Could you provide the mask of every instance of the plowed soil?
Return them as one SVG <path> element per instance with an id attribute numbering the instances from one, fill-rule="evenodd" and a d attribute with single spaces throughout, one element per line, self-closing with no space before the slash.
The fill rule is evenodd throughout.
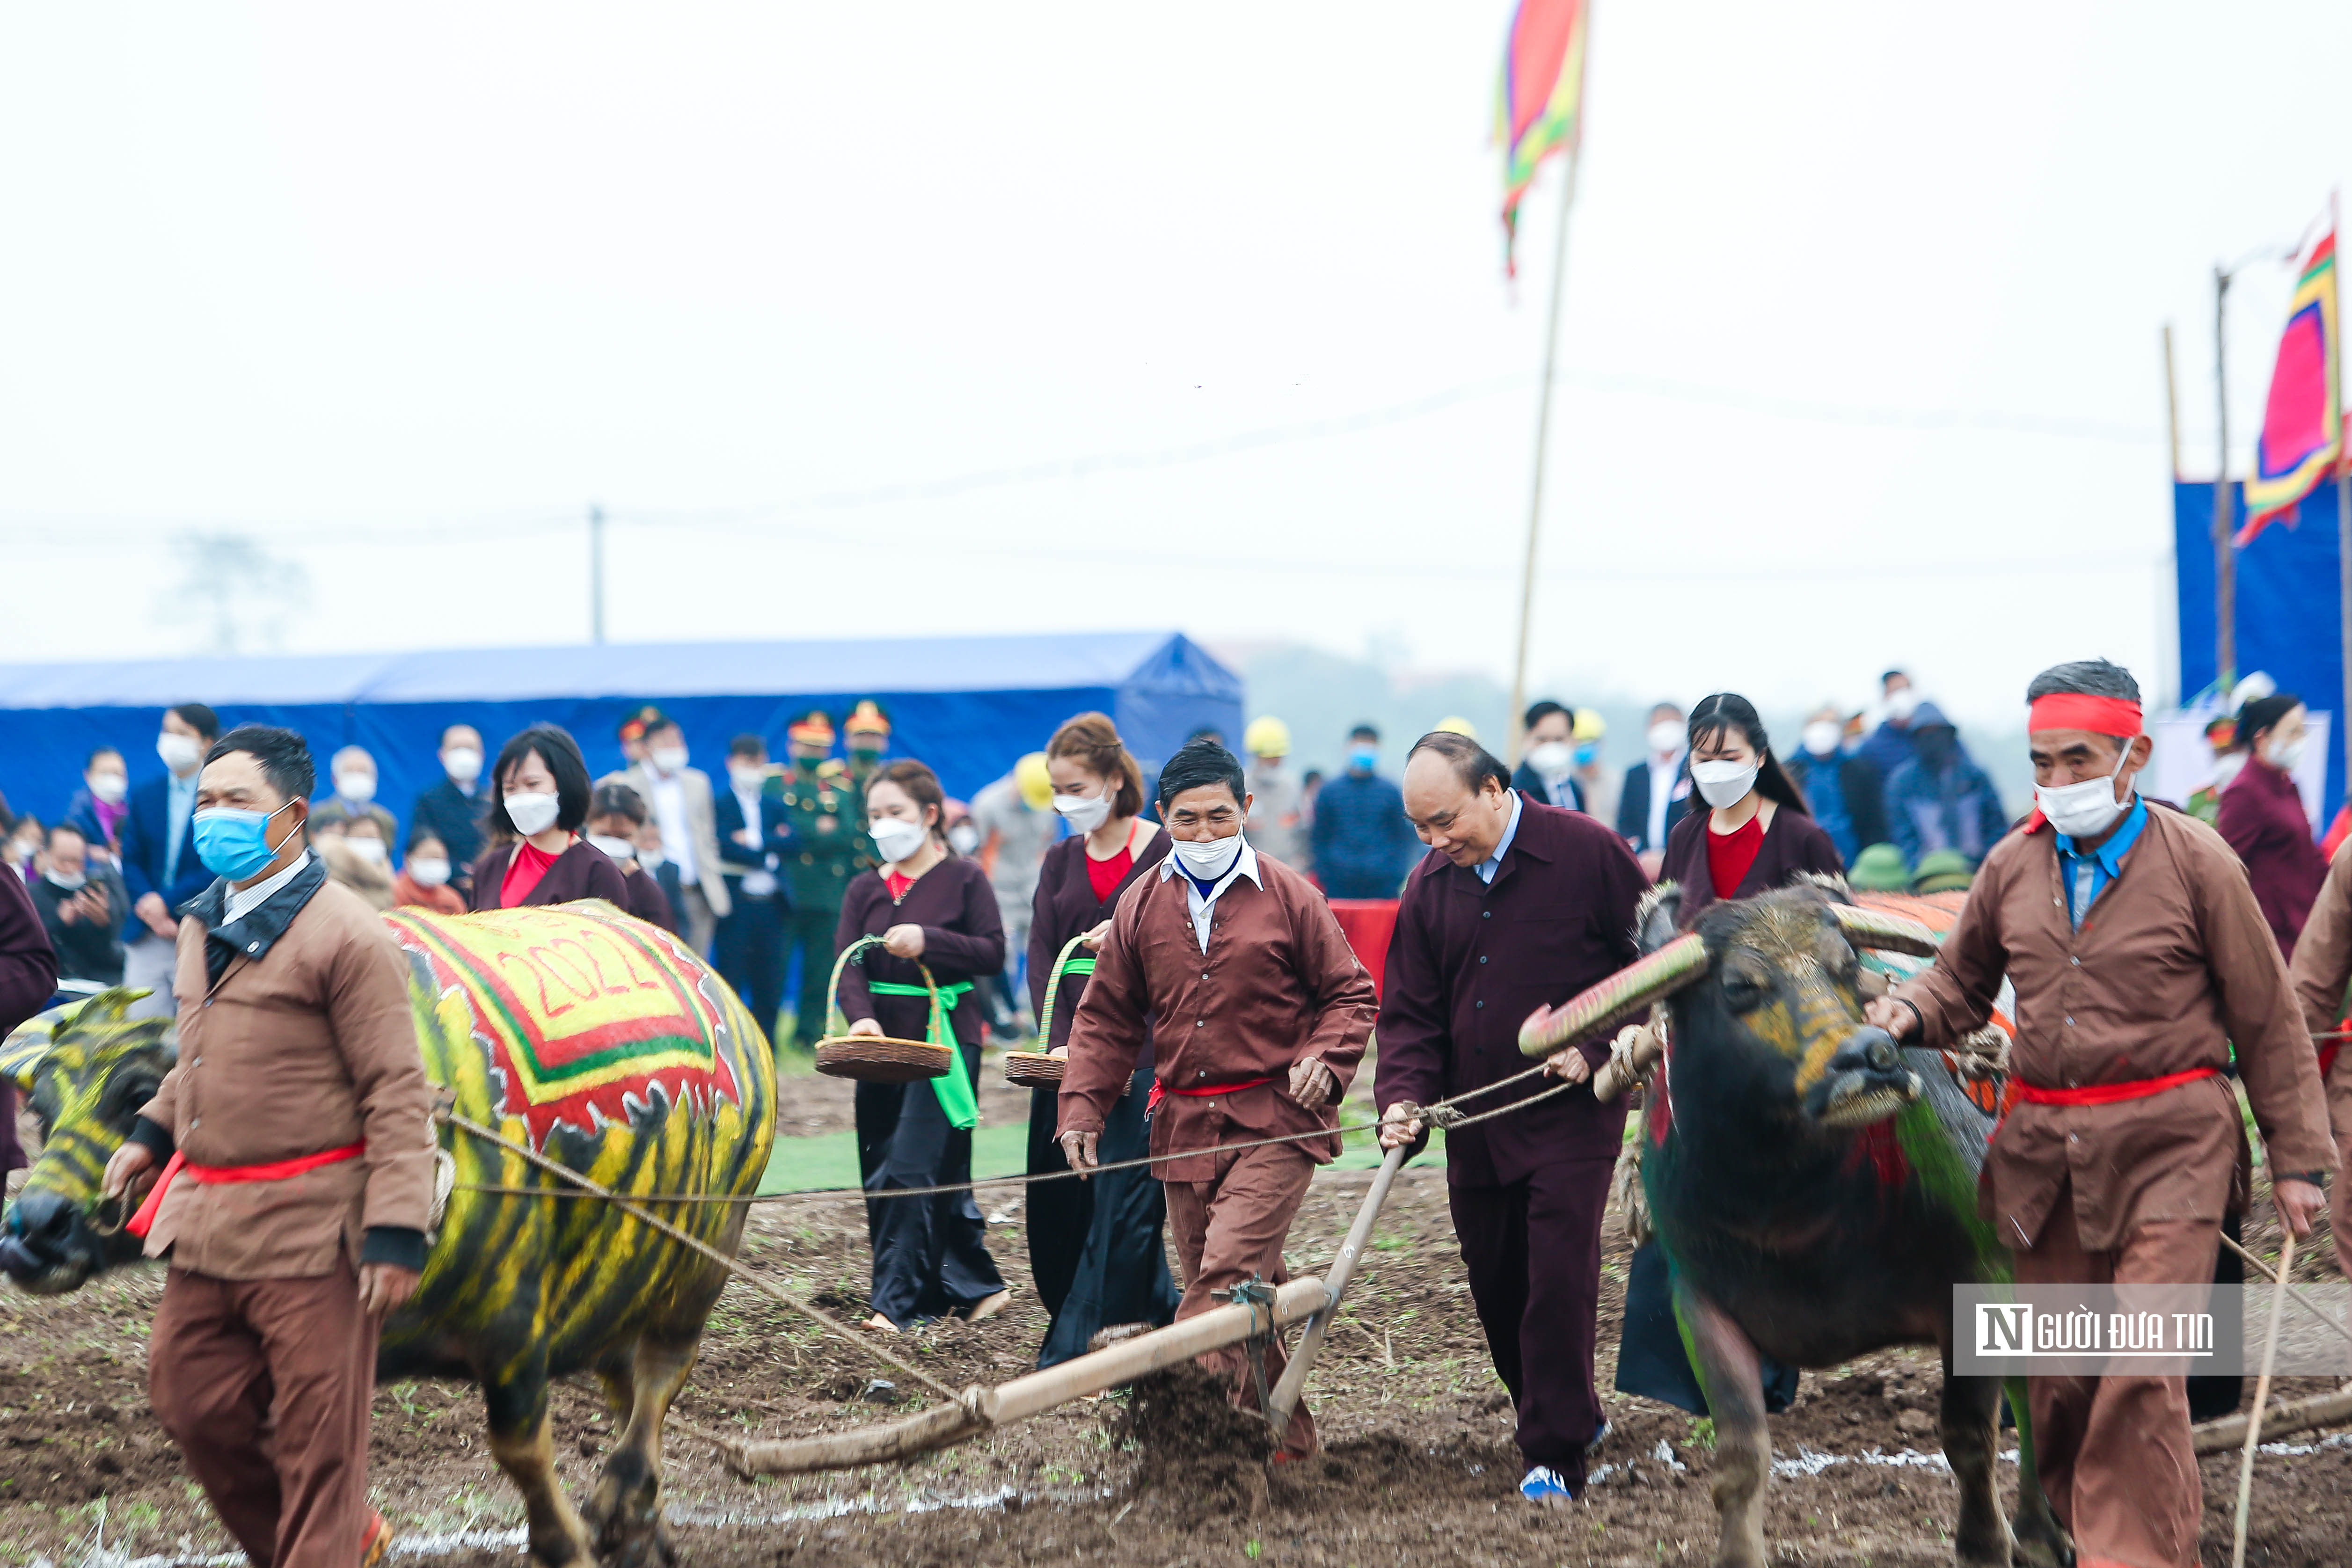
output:
<path id="1" fill-rule="evenodd" d="M 1065 1408 L 915 1463 L 860 1472 L 746 1482 L 731 1478 L 698 1431 L 793 1437 L 891 1419 L 923 1402 L 861 1351 L 747 1289 L 723 1296 L 667 1446 L 669 1509 L 682 1563 L 698 1567 L 839 1563 L 968 1568 L 1034 1563 L 1363 1564 L 1707 1563 L 1715 1542 L 1706 1429 L 1682 1411 L 1614 1396 L 1600 1480 L 1578 1504 L 1541 1511 L 1520 1501 L 1508 1401 L 1490 1369 L 1458 1262 L 1440 1171 L 1405 1171 L 1308 1390 L 1326 1450 L 1305 1464 L 1266 1467 L 1264 1437 L 1184 1376 Z M 0 1290 L 0 1563 L 191 1562 L 232 1551 L 146 1405 L 145 1336 L 163 1278 L 142 1267 L 52 1301 Z M 1779 1474 L 1769 1494 L 1768 1529 L 1780 1561 L 1814 1564 L 1947 1564 L 1955 1500 L 1931 1423 L 1938 1375 L 1930 1354 L 1895 1352 L 1804 1379 L 1798 1406 L 1772 1424 Z M 371 1471 L 378 1504 L 403 1531 L 402 1557 L 464 1567 L 520 1563 L 519 1501 L 488 1457 L 475 1390 L 429 1382 L 379 1390 Z M 2311 1432 L 2258 1460 L 2250 1562 L 2279 1567 L 2352 1562 L 2352 1437 Z M 985 1194 L 992 1249 L 1016 1289 L 1014 1308 L 986 1324 L 944 1323 L 890 1343 L 952 1387 L 1024 1373 L 1046 1326 L 1028 1281 L 1019 1187 Z M 811 1197 L 755 1209 L 744 1260 L 765 1277 L 848 1314 L 861 1311 L 867 1263 L 859 1204 Z M 587 1492 L 614 1424 L 586 1379 L 559 1386 L 552 1403 L 564 1479 L 576 1498 Z M 1324 1172 L 1293 1228 L 1289 1263 L 1296 1273 L 1324 1268 L 1362 1196 L 1365 1172 Z M 2204 1562 L 2228 1562 L 2236 1458 L 2205 1460 Z M 839 1124 L 838 1090 L 794 1080 L 783 1120 L 795 1132 Z M 1628 1248 L 1612 1226 L 1604 1283 L 1601 1379 L 1608 1386 Z M 2325 1243 L 2305 1249 L 2314 1278 L 2333 1277 Z M 2273 1252 L 2276 1239 L 2255 1227 L 2249 1243 Z M 2326 1386 L 2289 1383 L 2282 1398 Z"/>

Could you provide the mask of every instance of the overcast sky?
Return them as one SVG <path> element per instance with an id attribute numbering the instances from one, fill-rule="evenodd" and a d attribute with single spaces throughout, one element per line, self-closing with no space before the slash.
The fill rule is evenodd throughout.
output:
<path id="1" fill-rule="evenodd" d="M 205 628 L 166 613 L 185 531 L 247 531 L 305 569 L 309 590 L 246 629 L 297 651 L 577 641 L 587 633 L 584 507 L 611 514 L 615 640 L 1175 625 L 1218 643 L 1286 638 L 1507 677 L 1559 183 L 1531 198 L 1517 285 L 1502 276 L 1491 102 L 1505 3 L 1005 6 L 17 6 L 0 16 L 0 541 L 11 564 L 0 659 L 107 657 L 194 648 Z M 1534 661 L 1538 683 L 1644 695 L 1738 687 L 1770 706 L 1864 695 L 1892 662 L 1965 716 L 2007 721 L 2034 668 L 2103 652 L 2170 687 L 2162 323 L 2176 323 L 2186 465 L 2211 471 L 2211 266 L 2295 240 L 2352 161 L 2341 92 L 2352 5 L 1601 4 L 1592 41 L 1590 133 L 1570 236 Z M 2233 427 L 2250 439 L 2291 276 L 2263 261 L 2232 292 Z"/>

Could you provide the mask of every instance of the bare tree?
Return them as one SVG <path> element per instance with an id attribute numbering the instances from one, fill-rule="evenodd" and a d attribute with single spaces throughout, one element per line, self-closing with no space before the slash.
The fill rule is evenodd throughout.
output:
<path id="1" fill-rule="evenodd" d="M 180 580 L 160 605 L 160 619 L 197 628 L 202 651 L 222 654 L 272 651 L 281 646 L 289 616 L 304 607 L 310 582 L 300 562 L 276 555 L 252 537 L 238 533 L 191 533 L 178 536 L 172 549 L 180 565 Z"/>

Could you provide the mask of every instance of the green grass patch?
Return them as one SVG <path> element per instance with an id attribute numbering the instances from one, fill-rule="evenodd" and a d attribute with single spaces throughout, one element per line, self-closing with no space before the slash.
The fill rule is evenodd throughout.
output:
<path id="1" fill-rule="evenodd" d="M 856 1134 L 852 1130 L 825 1134 L 778 1137 L 758 1190 L 761 1194 L 857 1187 L 860 1180 Z M 1027 1130 L 1024 1123 L 998 1126 L 983 1124 L 973 1131 L 972 1175 L 975 1178 L 1022 1174 L 1025 1170 Z"/>

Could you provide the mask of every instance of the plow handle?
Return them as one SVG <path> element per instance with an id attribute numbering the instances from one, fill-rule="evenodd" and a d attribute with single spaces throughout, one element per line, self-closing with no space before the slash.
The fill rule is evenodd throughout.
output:
<path id="1" fill-rule="evenodd" d="M 1303 1392 L 1304 1383 L 1321 1347 L 1379 1213 L 1409 1149 L 1405 1145 L 1387 1151 L 1383 1163 L 1374 1176 L 1363 1203 L 1324 1280 L 1329 1301 L 1309 1317 L 1297 1346 L 1269 1398 L 1267 1418 L 1277 1434 L 1285 1430 Z"/>

